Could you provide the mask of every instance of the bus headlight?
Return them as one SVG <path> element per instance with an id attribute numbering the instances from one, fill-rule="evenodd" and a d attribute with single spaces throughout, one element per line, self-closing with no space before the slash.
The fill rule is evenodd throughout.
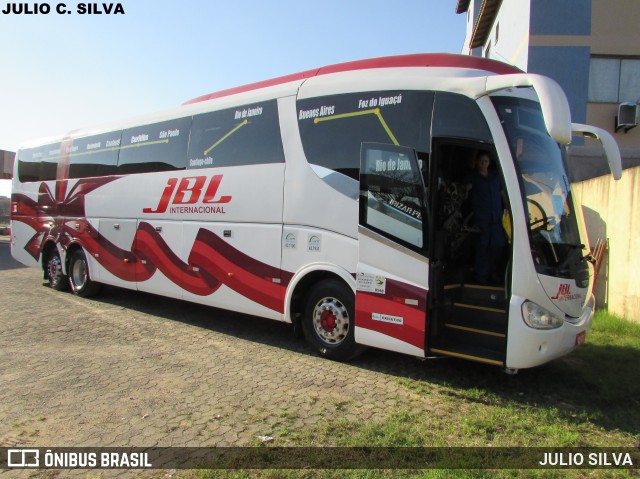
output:
<path id="1" fill-rule="evenodd" d="M 563 319 L 559 318 L 540 306 L 530 301 L 525 301 L 522 306 L 522 310 L 524 322 L 530 327 L 536 329 L 553 329 L 561 327 L 564 323 Z"/>

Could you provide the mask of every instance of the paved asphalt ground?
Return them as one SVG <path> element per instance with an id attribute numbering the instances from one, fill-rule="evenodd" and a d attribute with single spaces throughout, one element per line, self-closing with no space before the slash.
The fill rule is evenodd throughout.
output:
<path id="1" fill-rule="evenodd" d="M 259 445 L 259 436 L 272 436 L 276 445 L 288 445 L 288 437 L 297 430 L 341 417 L 357 421 L 374 421 L 383 418 L 392 406 L 428 413 L 426 399 L 399 385 L 398 378 L 426 378 L 429 364 L 406 356 L 371 349 L 351 364 L 343 364 L 315 357 L 302 338 L 295 337 L 288 325 L 128 290 L 106 287 L 96 299 L 79 298 L 47 288 L 39 270 L 23 267 L 12 259 L 6 237 L 0 243 L 0 447 L 129 446 L 226 446 Z"/>

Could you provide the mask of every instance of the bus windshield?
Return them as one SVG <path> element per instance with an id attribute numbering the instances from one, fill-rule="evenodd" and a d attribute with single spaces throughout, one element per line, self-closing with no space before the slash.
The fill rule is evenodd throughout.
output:
<path id="1" fill-rule="evenodd" d="M 547 133 L 539 103 L 533 101 L 515 97 L 493 97 L 492 100 L 499 116 L 509 144 L 519 174 L 525 212 L 528 218 L 529 236 L 534 263 L 538 273 L 551 276 L 574 279 L 579 287 L 588 286 L 589 276 L 588 264 L 583 259 L 585 246 L 581 242 L 575 208 L 572 197 L 565 159 L 565 151 Z"/>

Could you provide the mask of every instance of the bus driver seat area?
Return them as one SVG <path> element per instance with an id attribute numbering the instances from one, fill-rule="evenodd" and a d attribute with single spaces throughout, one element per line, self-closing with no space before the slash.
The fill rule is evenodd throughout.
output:
<path id="1" fill-rule="evenodd" d="M 457 264 L 464 263 L 469 260 L 470 248 L 462 248 L 469 238 L 472 233 L 477 233 L 479 230 L 471 225 L 472 213 L 468 206 L 466 187 L 463 183 L 452 180 L 440 179 L 439 186 L 440 205 L 438 213 L 438 222 L 443 233 L 443 237 L 444 257 L 448 260 Z"/>

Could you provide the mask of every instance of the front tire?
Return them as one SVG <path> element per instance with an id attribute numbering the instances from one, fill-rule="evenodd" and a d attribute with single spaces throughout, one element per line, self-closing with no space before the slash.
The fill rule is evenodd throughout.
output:
<path id="1" fill-rule="evenodd" d="M 48 253 L 45 266 L 48 283 L 51 288 L 58 291 L 65 291 L 69 286 L 67 276 L 63 274 L 62 263 L 58 250 L 54 248 Z"/>
<path id="2" fill-rule="evenodd" d="M 335 360 L 344 361 L 354 358 L 365 349 L 355 343 L 354 330 L 355 313 L 353 292 L 341 282 L 337 280 L 325 280 L 315 285 L 307 296 L 305 312 L 302 322 L 302 328 L 306 339 L 320 355 Z"/>
<path id="3" fill-rule="evenodd" d="M 98 293 L 101 287 L 100 283 L 95 282 L 91 280 L 87 261 L 84 252 L 79 249 L 73 253 L 70 261 L 68 270 L 69 274 L 69 284 L 73 293 L 82 297 L 87 297 L 95 295 Z"/>

